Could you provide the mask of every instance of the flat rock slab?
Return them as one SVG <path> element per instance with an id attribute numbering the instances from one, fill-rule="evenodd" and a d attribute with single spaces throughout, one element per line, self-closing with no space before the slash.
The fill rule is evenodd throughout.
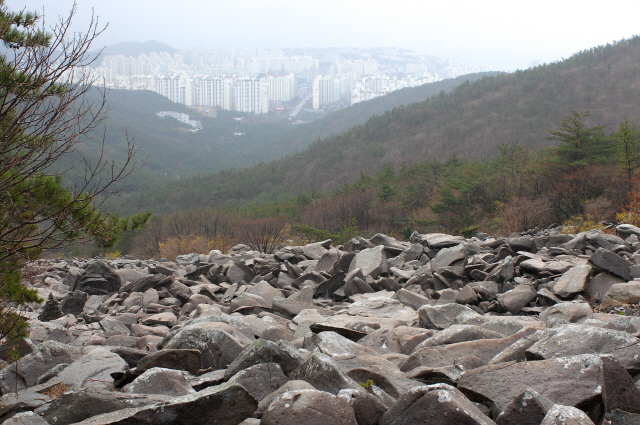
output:
<path id="1" fill-rule="evenodd" d="M 149 316 L 145 318 L 142 322 L 143 325 L 150 326 L 163 325 L 169 327 L 171 327 L 177 324 L 177 320 L 176 316 L 172 313 L 168 312 L 163 312 L 165 313 L 160 313 Z"/>
<path id="2" fill-rule="evenodd" d="M 110 390 L 113 386 L 113 380 L 110 373 L 122 371 L 127 367 L 127 363 L 118 355 L 105 348 L 97 347 L 92 349 L 71 364 L 54 377 L 42 385 L 49 387 L 58 384 L 63 383 L 69 387 L 69 389 L 90 388 L 104 390 Z"/>
<path id="3" fill-rule="evenodd" d="M 544 360 L 580 354 L 608 354 L 614 357 L 632 374 L 640 373 L 640 340 L 625 332 L 577 324 L 569 324 L 555 327 L 547 332 L 542 338 L 526 350 L 527 360 Z"/>
<path id="4" fill-rule="evenodd" d="M 450 303 L 446 304 L 433 306 L 427 305 L 420 307 L 418 311 L 420 326 L 426 329 L 445 329 L 454 324 L 461 324 L 473 318 L 481 317 L 481 315 L 468 307 L 455 303 Z"/>
<path id="5" fill-rule="evenodd" d="M 480 401 L 490 404 L 495 415 L 505 410 L 512 400 L 528 388 L 533 390 L 555 403 L 579 408 L 588 413 L 592 420 L 599 421 L 605 411 L 606 397 L 613 397 L 613 394 L 605 394 L 605 367 L 610 367 L 599 356 L 590 354 L 548 360 L 517 363 L 513 362 L 485 366 L 465 372 L 458 382 L 458 388 L 472 400 Z"/>
<path id="6" fill-rule="evenodd" d="M 589 262 L 595 266 L 606 271 L 622 278 L 627 281 L 631 280 L 629 268 L 633 265 L 628 261 L 608 250 L 603 248 L 598 248 L 594 254 L 589 258 Z"/>
<path id="7" fill-rule="evenodd" d="M 439 346 L 427 347 L 414 351 L 409 358 L 404 361 L 400 367 L 400 371 L 407 372 L 421 366 L 433 368 L 452 366 L 455 359 L 462 357 L 477 356 L 485 362 L 489 362 L 493 358 L 499 353 L 517 341 L 530 335 L 536 331 L 532 328 L 528 328 L 508 337 L 497 339 L 469 341 Z"/>
<path id="8" fill-rule="evenodd" d="M 226 383 L 221 385 L 208 388 L 199 392 L 179 397 L 167 402 L 146 407 L 125 409 L 92 417 L 77 424 L 78 425 L 165 425 L 171 423 L 182 423 L 192 425 L 210 425 L 214 417 L 217 425 L 236 425 L 252 415 L 257 408 L 258 403 L 242 386 L 236 383 Z"/>
<path id="9" fill-rule="evenodd" d="M 562 298 L 569 298 L 577 294 L 584 292 L 592 269 L 591 265 L 580 265 L 582 266 L 577 266 L 570 269 L 557 280 L 553 287 L 553 293 Z"/>
<path id="10" fill-rule="evenodd" d="M 49 404 L 37 410 L 37 413 L 43 417 L 51 425 L 74 424 L 96 415 L 113 412 L 124 409 L 141 407 L 168 401 L 172 399 L 173 396 L 137 394 L 124 394 L 119 392 L 98 390 L 81 389 L 72 391 L 66 392 Z"/>
<path id="11" fill-rule="evenodd" d="M 500 339 L 506 336 L 497 332 L 482 328 L 483 327 L 472 325 L 453 325 L 448 328 L 439 332 L 433 336 L 426 339 L 417 346 L 416 349 L 421 349 L 430 346 L 436 346 L 482 339 Z"/>
<path id="12" fill-rule="evenodd" d="M 530 272 L 536 273 L 540 273 L 547 272 L 555 275 L 564 273 L 574 265 L 566 261 L 548 261 L 548 262 L 537 259 L 529 259 L 521 263 L 520 266 L 523 270 Z"/>

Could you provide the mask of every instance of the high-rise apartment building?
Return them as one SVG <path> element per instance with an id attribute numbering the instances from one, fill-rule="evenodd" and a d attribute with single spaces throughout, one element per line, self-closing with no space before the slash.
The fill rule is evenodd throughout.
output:
<path id="1" fill-rule="evenodd" d="M 295 77 L 293 73 L 288 74 L 290 75 L 276 77 L 270 76 L 265 78 L 266 83 L 268 86 L 268 95 L 269 101 L 277 101 L 288 102 L 295 97 Z"/>
<path id="2" fill-rule="evenodd" d="M 181 98 L 181 84 L 181 80 L 179 75 L 166 76 L 161 74 L 156 77 L 156 81 L 155 85 L 156 89 L 156 92 L 168 98 L 172 101 L 176 103 L 183 103 L 183 100 Z"/>
<path id="3" fill-rule="evenodd" d="M 319 75 L 313 82 L 313 109 L 317 110 L 318 109 L 325 105 L 339 101 L 341 97 L 341 80 L 328 76 Z"/>

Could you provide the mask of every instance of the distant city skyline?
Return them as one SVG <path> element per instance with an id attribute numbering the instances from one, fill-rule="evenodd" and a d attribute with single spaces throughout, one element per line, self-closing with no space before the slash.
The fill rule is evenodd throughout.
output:
<path id="1" fill-rule="evenodd" d="M 397 47 L 411 49 L 463 64 L 488 65 L 500 70 L 525 69 L 538 63 L 559 61 L 581 50 L 627 38 L 640 33 L 640 2 L 623 0 L 599 1 L 470 1 L 464 0 L 442 1 L 416 0 L 243 0 L 223 1 L 183 0 L 179 2 L 166 0 L 105 0 L 94 2 L 80 1 L 74 23 L 74 30 L 86 30 L 93 8 L 101 24 L 109 23 L 109 27 L 97 41 L 99 47 L 130 41 L 156 40 L 177 48 L 202 47 L 208 48 L 341 47 Z M 11 10 L 45 11 L 46 25 L 52 25 L 60 15 L 67 16 L 74 0 L 7 0 L 6 4 Z"/>

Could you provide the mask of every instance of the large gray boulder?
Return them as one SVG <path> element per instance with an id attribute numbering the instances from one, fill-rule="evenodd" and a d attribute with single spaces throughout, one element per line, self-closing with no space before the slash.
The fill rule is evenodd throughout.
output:
<path id="1" fill-rule="evenodd" d="M 103 390 L 109 390 L 113 388 L 113 380 L 110 373 L 123 371 L 127 366 L 126 361 L 121 357 L 107 348 L 100 347 L 96 347 L 89 350 L 79 358 L 73 362 L 54 377 L 47 381 L 45 385 L 49 387 L 59 384 L 64 384 L 70 389 L 89 388 Z"/>
<path id="2" fill-rule="evenodd" d="M 603 300 L 608 290 L 616 283 L 625 283 L 624 280 L 616 276 L 606 272 L 602 272 L 591 278 L 587 284 L 586 293 L 590 302 L 593 304 L 600 304 Z"/>
<path id="3" fill-rule="evenodd" d="M 446 304 L 432 306 L 430 305 L 424 305 L 418 309 L 419 321 L 420 326 L 426 329 L 445 329 L 454 324 L 461 324 L 470 319 L 481 317 L 481 315 L 468 307 L 453 302 Z"/>
<path id="4" fill-rule="evenodd" d="M 225 376 L 227 379 L 239 372 L 252 366 L 262 363 L 274 363 L 279 364 L 285 374 L 289 374 L 306 360 L 305 356 L 300 353 L 295 347 L 286 341 L 281 340 L 277 342 L 268 341 L 261 339 L 257 339 L 245 348 L 234 360 L 227 369 Z"/>
<path id="5" fill-rule="evenodd" d="M 75 285 L 72 289 L 82 291 L 90 295 L 106 295 L 120 290 L 121 284 L 121 278 L 105 261 L 95 261 L 87 267 L 83 273 L 79 277 Z"/>
<path id="6" fill-rule="evenodd" d="M 302 380 L 309 383 L 319 390 L 328 392 L 332 394 L 337 395 L 341 389 L 356 389 L 361 388 L 359 384 L 342 372 L 337 363 L 325 354 L 320 353 L 316 353 L 292 372 L 288 376 L 290 380 Z"/>
<path id="7" fill-rule="evenodd" d="M 539 425 L 545 417 L 547 413 L 554 405 L 554 403 L 531 388 L 527 388 L 509 403 L 496 419 L 496 425 Z"/>
<path id="8" fill-rule="evenodd" d="M 37 384 L 40 377 L 53 368 L 62 363 L 71 364 L 82 355 L 80 347 L 74 347 L 54 341 L 45 341 L 37 346 L 32 353 L 27 355 L 3 369 L 0 373 L 0 390 L 3 395 L 13 392 L 19 391 Z"/>
<path id="9" fill-rule="evenodd" d="M 528 306 L 530 302 L 536 298 L 537 294 L 536 290 L 531 286 L 526 284 L 522 284 L 517 286 L 513 289 L 504 293 L 497 295 L 497 299 L 503 309 L 515 315 L 519 314 L 524 307 Z"/>
<path id="10" fill-rule="evenodd" d="M 229 382 L 235 382 L 241 385 L 258 401 L 260 401 L 270 394 L 275 391 L 287 382 L 287 378 L 278 364 L 274 363 L 262 363 L 247 368 L 238 372 L 229 379 Z"/>
<path id="11" fill-rule="evenodd" d="M 316 334 L 311 332 L 305 336 L 303 347 L 309 351 L 316 352 L 320 352 L 329 356 L 335 359 L 350 358 L 357 356 L 371 355 L 376 356 L 377 352 L 353 341 L 333 331 L 324 331 Z"/>
<path id="12" fill-rule="evenodd" d="M 10 393 L 0 397 L 0 423 L 5 423 L 6 420 L 22 412 L 31 412 L 44 405 L 48 405 L 52 400 L 49 396 L 28 390 L 17 393 Z"/>
<path id="13" fill-rule="evenodd" d="M 580 293 L 585 292 L 592 268 L 590 265 L 580 265 L 570 269 L 557 280 L 553 287 L 553 293 L 562 298 L 570 298 Z"/>
<path id="14" fill-rule="evenodd" d="M 202 354 L 199 350 L 191 349 L 163 349 L 149 354 L 137 361 L 137 368 L 140 370 L 145 370 L 153 368 L 163 368 L 186 371 L 194 375 L 203 367 L 202 358 Z"/>
<path id="15" fill-rule="evenodd" d="M 436 385 L 420 386 L 416 387 L 401 396 L 397 401 L 380 419 L 379 425 L 402 425 L 406 424 L 425 425 L 439 424 L 444 425 L 491 425 L 495 423 L 486 416 L 456 388 L 446 384 L 434 384 Z"/>
<path id="16" fill-rule="evenodd" d="M 595 266 L 608 272 L 620 277 L 625 280 L 629 281 L 631 278 L 629 268 L 633 265 L 628 261 L 608 250 L 603 248 L 598 248 L 594 254 L 589 258 L 589 262 Z"/>
<path id="17" fill-rule="evenodd" d="M 599 422 L 604 413 L 613 406 L 633 410 L 637 409 L 638 398 L 637 389 L 629 387 L 632 378 L 627 374 L 624 381 L 624 369 L 611 358 L 590 354 L 548 360 L 490 365 L 470 370 L 464 373 L 458 383 L 458 388 L 472 400 L 482 401 L 490 405 L 495 416 L 505 410 L 511 401 L 524 391 L 530 388 L 555 403 L 577 407 L 586 412 L 593 421 Z"/>
<path id="18" fill-rule="evenodd" d="M 573 302 L 561 302 L 545 309 L 540 315 L 540 319 L 546 323 L 549 328 L 556 324 L 571 323 L 581 323 L 593 317 L 593 312 L 589 304 L 581 302 L 571 301 Z"/>
<path id="19" fill-rule="evenodd" d="M 185 372 L 171 369 L 155 367 L 147 370 L 133 381 L 122 388 L 122 392 L 133 394 L 158 394 L 176 396 L 180 396 L 196 392 L 191 386 Z"/>
<path id="20" fill-rule="evenodd" d="M 465 259 L 468 254 L 467 250 L 464 244 L 462 244 L 449 248 L 444 248 L 439 251 L 436 255 L 430 262 L 431 269 L 432 273 L 438 272 L 441 268 L 449 266 L 457 262 Z"/>
<path id="21" fill-rule="evenodd" d="M 261 418 L 263 414 L 275 398 L 286 392 L 308 389 L 315 390 L 315 388 L 310 384 L 304 381 L 298 380 L 289 380 L 279 388 L 271 393 L 261 400 L 259 402 L 258 408 L 255 413 L 253 417 Z"/>
<path id="22" fill-rule="evenodd" d="M 385 405 L 380 398 L 363 389 L 346 389 L 340 391 L 338 395 L 350 404 L 354 411 L 358 425 L 377 425 L 380 419 L 390 406 Z"/>
<path id="23" fill-rule="evenodd" d="M 428 347 L 417 349 L 400 365 L 400 371 L 407 372 L 421 366 L 432 368 L 445 367 L 452 366 L 455 360 L 462 357 L 476 356 L 486 363 L 492 359 L 499 353 L 519 340 L 536 332 L 533 328 L 526 328 L 510 336 L 498 339 L 482 339 L 471 341 Z"/>
<path id="24" fill-rule="evenodd" d="M 307 389 L 287 392 L 275 398 L 262 416 L 261 425 L 324 425 L 328 424 L 337 425 L 358 425 L 353 409 L 347 401 L 335 395 L 322 391 Z"/>
<path id="25" fill-rule="evenodd" d="M 76 315 L 80 314 L 83 310 L 85 304 L 88 299 L 88 294 L 85 292 L 77 291 L 67 293 L 63 299 L 60 304 L 61 309 L 64 314 L 71 314 Z"/>
<path id="26" fill-rule="evenodd" d="M 387 273 L 388 271 L 387 256 L 384 249 L 384 246 L 380 245 L 373 248 L 364 249 L 354 257 L 349 267 L 349 272 L 353 271 L 357 268 L 361 269 L 362 273 L 366 276 L 370 276 L 374 279 L 383 273 Z"/>
<path id="27" fill-rule="evenodd" d="M 611 286 L 606 293 L 605 298 L 620 302 L 626 304 L 638 304 L 640 301 L 640 281 L 630 281 L 632 282 L 620 283 L 616 283 Z"/>
<path id="28" fill-rule="evenodd" d="M 227 367 L 242 351 L 251 341 L 246 337 L 227 324 L 219 322 L 203 322 L 189 325 L 182 328 L 163 345 L 163 348 L 170 349 L 192 349 L 199 350 L 202 354 L 203 368 L 221 369 Z"/>

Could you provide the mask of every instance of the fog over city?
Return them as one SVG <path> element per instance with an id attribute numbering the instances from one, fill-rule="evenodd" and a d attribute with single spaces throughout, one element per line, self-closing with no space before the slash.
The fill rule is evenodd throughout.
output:
<path id="1" fill-rule="evenodd" d="M 222 1 L 186 0 L 181 1 L 157 0 L 104 1 L 80 1 L 74 24 L 76 30 L 87 29 L 93 8 L 101 23 L 110 25 L 98 41 L 105 46 L 128 41 L 143 41 L 155 40 L 180 49 L 195 47 L 213 48 L 362 47 L 397 47 L 410 49 L 465 65 L 487 65 L 497 70 L 525 69 L 538 63 L 556 61 L 584 49 L 629 37 L 640 32 L 640 1 L 472 1 L 378 0 L 244 0 Z M 7 5 L 12 9 L 43 10 L 49 26 L 60 15 L 66 16 L 73 5 L 73 0 L 8 0 Z"/>

